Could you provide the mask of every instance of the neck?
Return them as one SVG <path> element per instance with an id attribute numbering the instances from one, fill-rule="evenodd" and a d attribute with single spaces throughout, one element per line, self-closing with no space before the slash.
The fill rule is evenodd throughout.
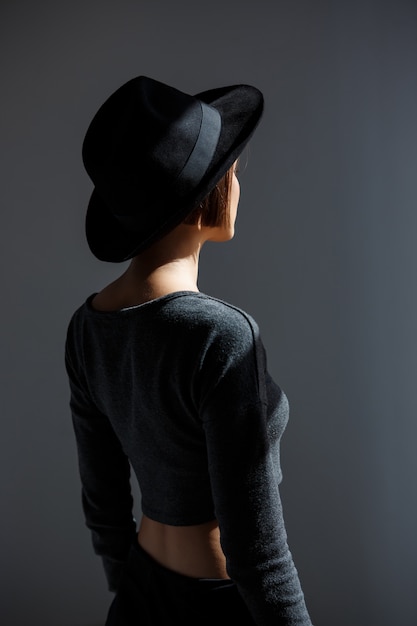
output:
<path id="1" fill-rule="evenodd" d="M 136 293 L 143 299 L 152 299 L 171 292 L 185 290 L 198 291 L 198 280 L 199 258 L 204 239 L 200 229 L 186 224 L 180 224 L 179 226 L 139 255 L 133 258 L 125 273 L 119 278 L 119 285 L 132 295 Z"/>

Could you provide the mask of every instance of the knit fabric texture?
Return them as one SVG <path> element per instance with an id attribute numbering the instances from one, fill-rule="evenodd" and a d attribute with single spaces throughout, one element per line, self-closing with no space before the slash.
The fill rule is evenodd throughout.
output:
<path id="1" fill-rule="evenodd" d="M 198 292 L 183 291 L 170 294 L 143 304 L 111 312 L 97 311 L 91 306 L 92 295 L 73 315 L 68 328 L 65 357 L 71 392 L 70 404 L 77 446 L 82 490 L 82 502 L 86 523 L 91 530 L 94 551 L 102 556 L 110 590 L 116 590 L 136 531 L 130 480 L 131 467 L 139 484 L 142 512 L 153 520 L 170 525 L 194 525 L 217 518 L 229 574 L 259 626 L 312 626 L 297 572 L 288 545 L 279 490 L 281 480 L 280 441 L 288 420 L 288 402 L 284 393 L 268 374 L 265 352 L 256 322 L 246 312 L 225 302 Z"/>

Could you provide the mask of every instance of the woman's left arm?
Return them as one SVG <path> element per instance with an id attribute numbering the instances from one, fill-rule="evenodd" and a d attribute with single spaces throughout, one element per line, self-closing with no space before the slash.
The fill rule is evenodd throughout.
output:
<path id="1" fill-rule="evenodd" d="M 91 530 L 94 552 L 102 557 L 109 590 L 116 591 L 126 562 L 131 544 L 136 532 L 136 522 L 133 516 L 133 501 L 130 482 L 130 463 L 107 417 L 100 412 L 95 406 L 81 382 L 67 350 L 65 361 L 71 390 L 70 405 L 78 455 L 78 462 L 82 488 L 82 504 L 86 525 Z"/>

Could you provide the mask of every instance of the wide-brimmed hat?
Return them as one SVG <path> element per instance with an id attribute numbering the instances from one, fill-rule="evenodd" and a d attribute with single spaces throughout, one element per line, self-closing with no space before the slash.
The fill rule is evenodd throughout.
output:
<path id="1" fill-rule="evenodd" d="M 257 88 L 243 84 L 213 89 L 192 96 L 151 78 L 140 76 L 130 80 L 115 91 L 98 110 L 88 129 L 84 140 L 82 153 L 84 165 L 95 187 L 89 202 L 86 218 L 86 235 L 90 249 L 97 258 L 104 261 L 121 262 L 132 258 L 180 223 L 211 190 L 233 164 L 246 145 L 258 123 L 263 109 L 263 96 Z"/>

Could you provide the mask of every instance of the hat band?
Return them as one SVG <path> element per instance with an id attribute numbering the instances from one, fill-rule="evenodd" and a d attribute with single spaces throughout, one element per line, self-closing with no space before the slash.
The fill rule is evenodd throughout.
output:
<path id="1" fill-rule="evenodd" d="M 195 188 L 200 182 L 207 171 L 215 152 L 218 142 L 221 130 L 221 117 L 219 113 L 215 108 L 211 107 L 200 101 L 202 112 L 201 124 L 198 136 L 195 144 L 183 168 L 173 183 L 171 189 L 179 195 L 185 197 L 190 187 Z M 137 230 L 142 221 L 138 221 L 139 215 L 129 215 L 113 214 L 116 219 L 124 226 L 128 229 Z"/>
<path id="2" fill-rule="evenodd" d="M 221 117 L 219 113 L 215 108 L 211 107 L 200 101 L 202 112 L 202 116 L 200 129 L 198 137 L 193 149 L 186 163 L 175 182 L 175 186 L 191 185 L 196 186 L 202 179 L 213 157 L 219 139 L 221 128 Z"/>

